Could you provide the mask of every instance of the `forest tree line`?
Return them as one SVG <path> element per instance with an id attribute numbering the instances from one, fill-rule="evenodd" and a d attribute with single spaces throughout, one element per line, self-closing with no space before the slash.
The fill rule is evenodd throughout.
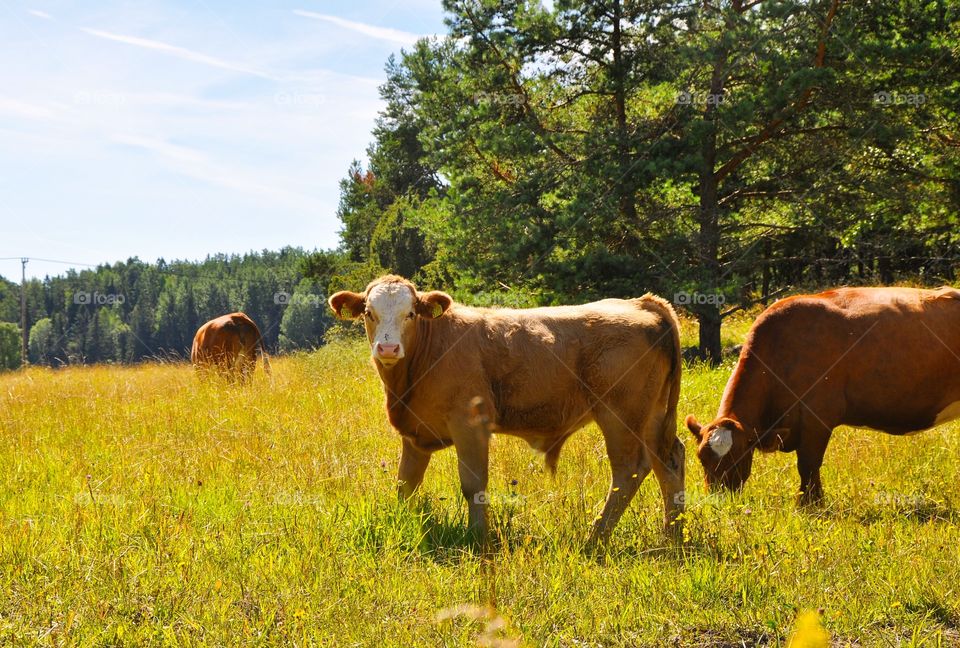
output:
<path id="1" fill-rule="evenodd" d="M 149 359 L 187 359 L 197 327 L 216 316 L 236 311 L 247 312 L 259 326 L 269 352 L 316 348 L 332 322 L 325 300 L 325 288 L 304 274 L 310 255 L 299 248 L 287 248 L 282 251 L 212 256 L 201 262 L 184 261 L 147 263 L 134 259 L 80 271 L 71 270 L 63 275 L 29 280 L 26 285 L 27 323 L 29 335 L 29 361 L 34 364 L 53 365 L 104 362 L 129 363 Z M 0 279 L 0 368 L 14 368 L 20 364 L 20 285 Z"/>
<path id="2" fill-rule="evenodd" d="M 448 34 L 426 39 L 386 63 L 383 103 L 364 162 L 353 162 L 341 182 L 339 248 L 311 253 L 295 250 L 208 259 L 202 263 L 148 264 L 135 260 L 29 284 L 31 356 L 40 361 L 132 361 L 162 353 L 184 354 L 197 324 L 229 310 L 244 310 L 258 322 L 272 351 L 319 345 L 331 323 L 325 310 L 273 303 L 276 290 L 322 295 L 343 288 L 358 290 L 379 273 L 394 272 L 472 303 L 530 306 L 657 292 L 699 319 L 701 355 L 719 360 L 721 319 L 739 305 L 765 302 L 779 294 L 847 284 L 952 284 L 960 261 L 957 226 L 960 215 L 960 0 L 717 0 L 554 2 L 445 0 Z M 105 307 L 71 303 L 74 290 L 121 291 L 132 299 Z M 0 321 L 17 322 L 16 286 L 0 284 Z"/>

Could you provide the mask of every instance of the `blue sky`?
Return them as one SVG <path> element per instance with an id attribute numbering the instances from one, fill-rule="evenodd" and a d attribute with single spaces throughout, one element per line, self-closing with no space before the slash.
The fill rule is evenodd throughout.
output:
<path id="1" fill-rule="evenodd" d="M 417 36 L 444 33 L 440 0 L 353 2 L 292 1 L 262 2 L 195 0 L 188 2 L 78 2 L 0 0 L 0 257 L 26 256 L 96 264 L 137 256 L 144 260 L 197 259 L 216 252 L 240 252 L 293 245 L 310 249 L 336 246 L 338 185 L 352 159 L 363 158 L 380 102 L 377 90 L 387 56 L 410 46 Z M 63 273 L 69 266 L 36 261 L 27 265 L 30 276 Z M 0 275 L 19 280 L 20 261 L 0 261 Z"/>

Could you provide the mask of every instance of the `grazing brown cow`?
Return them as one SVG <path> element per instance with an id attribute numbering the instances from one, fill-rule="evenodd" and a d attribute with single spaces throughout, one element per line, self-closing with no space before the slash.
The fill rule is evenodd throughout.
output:
<path id="1" fill-rule="evenodd" d="M 199 328 L 194 339 L 191 355 L 191 360 L 195 368 L 202 370 L 213 370 L 227 377 L 245 379 L 255 370 L 258 353 L 263 359 L 265 373 L 270 374 L 269 359 L 263 347 L 263 341 L 258 327 L 248 316 L 241 312 L 234 312 L 209 321 Z"/>
<path id="2" fill-rule="evenodd" d="M 698 456 L 704 468 L 707 485 L 739 489 L 750 475 L 753 450 L 797 452 L 801 503 L 819 502 L 823 495 L 819 471 L 832 430 L 839 425 L 867 427 L 899 436 L 925 430 L 960 416 L 960 292 L 951 288 L 928 290 L 906 288 L 844 288 L 813 295 L 795 296 L 776 302 L 759 317 L 750 330 L 735 369 L 724 391 L 716 420 L 702 427 L 692 415 L 685 422 L 699 442 Z"/>
<path id="3" fill-rule="evenodd" d="M 597 422 L 604 436 L 613 478 L 602 514 L 593 524 L 590 543 L 607 538 L 651 468 L 657 477 L 664 500 L 668 529 L 683 509 L 684 446 L 676 437 L 676 412 L 681 370 L 678 325 L 670 304 L 652 295 L 630 300 L 609 299 L 585 305 L 527 309 L 470 308 L 456 303 L 445 292 L 419 292 L 412 283 L 398 276 L 386 276 L 371 282 L 363 293 L 339 292 L 330 297 L 330 305 L 340 318 L 363 318 L 375 366 L 385 387 L 388 417 L 403 439 L 398 479 L 401 495 L 408 498 L 421 483 L 432 452 L 452 445 L 457 450 L 461 490 L 468 503 L 470 529 L 482 537 L 485 532 L 488 472 L 488 448 L 491 431 L 519 436 L 545 455 L 547 466 L 554 471 L 563 442 L 575 431 L 592 420 Z"/>

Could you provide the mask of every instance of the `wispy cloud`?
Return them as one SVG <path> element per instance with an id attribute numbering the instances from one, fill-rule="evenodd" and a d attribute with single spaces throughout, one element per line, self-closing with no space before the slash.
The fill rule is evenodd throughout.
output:
<path id="1" fill-rule="evenodd" d="M 302 10 L 294 10 L 293 13 L 300 16 L 330 23 L 339 27 L 359 33 L 372 38 L 412 46 L 421 36 L 412 33 L 390 28 L 381 27 L 348 20 L 335 16 Z"/>
<path id="2" fill-rule="evenodd" d="M 28 13 L 36 17 L 43 18 L 41 19 L 51 20 L 52 16 L 48 13 L 40 10 L 30 9 L 32 10 L 27 10 Z"/>
<path id="3" fill-rule="evenodd" d="M 261 170 L 251 170 L 222 159 L 216 160 L 205 152 L 197 149 L 172 143 L 167 140 L 133 134 L 115 134 L 110 137 L 113 142 L 147 151 L 158 156 L 173 172 L 205 182 L 248 194 L 263 197 L 275 203 L 279 202 L 289 206 L 311 209 L 317 209 L 317 200 L 315 196 L 306 195 L 285 186 Z"/>
<path id="4" fill-rule="evenodd" d="M 56 117 L 55 111 L 48 107 L 38 104 L 0 96 L 0 114 L 4 114 L 10 116 L 31 119 L 51 120 Z"/>
<path id="5" fill-rule="evenodd" d="M 267 79 L 274 79 L 267 73 L 217 58 L 185 48 L 154 40 L 108 32 L 91 28 L 81 27 L 81 31 L 100 38 L 161 52 L 172 56 L 218 68 L 239 72 Z"/>
<path id="6" fill-rule="evenodd" d="M 160 139 L 128 134 L 117 134 L 112 137 L 114 142 L 151 151 L 159 154 L 166 158 L 180 162 L 206 162 L 206 157 L 200 150 L 174 144 L 164 140 Z"/>

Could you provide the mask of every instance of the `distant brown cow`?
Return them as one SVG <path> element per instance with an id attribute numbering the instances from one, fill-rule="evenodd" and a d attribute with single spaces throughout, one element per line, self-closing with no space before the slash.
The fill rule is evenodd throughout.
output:
<path id="1" fill-rule="evenodd" d="M 954 289 L 924 290 L 908 288 L 844 288 L 813 295 L 796 296 L 776 302 L 756 320 L 750 331 L 736 367 L 724 391 L 716 420 L 702 427 L 692 415 L 685 422 L 699 442 L 698 454 L 708 485 L 739 489 L 750 475 L 753 450 L 797 452 L 801 503 L 818 502 L 823 496 L 819 470 L 833 429 L 839 425 L 867 427 L 899 436 L 925 430 L 960 416 L 960 292 Z"/>
<path id="2" fill-rule="evenodd" d="M 458 455 L 461 489 L 468 503 L 470 529 L 482 535 L 486 530 L 489 431 L 517 435 L 545 454 L 548 467 L 554 471 L 563 442 L 575 431 L 594 419 L 603 433 L 612 469 L 612 481 L 602 514 L 592 526 L 591 542 L 607 538 L 652 467 L 664 498 L 668 528 L 683 509 L 684 446 L 676 437 L 676 412 L 681 370 L 678 325 L 670 304 L 652 295 L 630 300 L 611 299 L 583 305 L 520 310 L 473 308 L 454 303 L 450 296 L 439 291 L 420 293 L 411 282 L 396 276 L 386 276 L 371 282 L 363 293 L 337 292 L 329 303 L 340 318 L 363 318 L 375 366 L 385 387 L 389 420 L 403 438 L 399 472 L 400 494 L 408 498 L 421 483 L 432 452 L 453 445 Z"/>
<path id="3" fill-rule="evenodd" d="M 263 359 L 265 373 L 270 374 L 269 358 L 264 350 L 261 334 L 257 326 L 248 316 L 241 312 L 234 312 L 209 321 L 199 328 L 194 339 L 191 355 L 192 364 L 199 370 L 212 370 L 223 375 L 235 378 L 245 379 L 255 370 L 258 353 Z"/>

